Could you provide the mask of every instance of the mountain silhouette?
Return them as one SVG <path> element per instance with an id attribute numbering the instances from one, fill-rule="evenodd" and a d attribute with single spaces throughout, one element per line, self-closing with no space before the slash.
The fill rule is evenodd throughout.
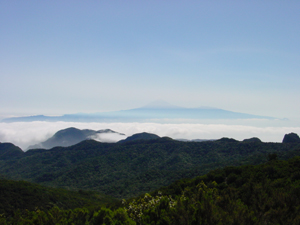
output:
<path id="1" fill-rule="evenodd" d="M 7 159 L 15 157 L 22 156 L 24 152 L 19 147 L 14 145 L 15 144 L 9 143 L 0 143 L 0 159 Z"/>
<path id="2" fill-rule="evenodd" d="M 230 111 L 216 108 L 203 107 L 197 108 L 186 108 L 172 105 L 166 102 L 162 101 L 156 101 L 142 107 L 133 109 L 109 112 L 94 113 L 90 113 L 66 114 L 62 116 L 48 116 L 40 115 L 36 116 L 20 117 L 15 117 L 3 119 L 2 122 L 20 122 L 43 121 L 50 121 L 55 122 L 59 121 L 72 122 L 147 122 L 155 120 L 175 119 L 215 119 L 213 120 L 222 119 L 276 119 L 272 117 L 255 115 Z"/>
<path id="3" fill-rule="evenodd" d="M 72 127 L 69 128 L 65 129 L 57 132 L 50 138 L 45 141 L 35 145 L 29 146 L 28 149 L 39 149 L 37 148 L 49 149 L 57 146 L 66 147 L 77 144 L 78 143 L 84 140 L 89 139 L 96 139 L 97 135 L 102 134 L 118 134 L 124 136 L 125 139 L 125 135 L 109 129 L 101 130 L 97 131 L 86 129 L 82 130 Z"/>
<path id="4" fill-rule="evenodd" d="M 295 133 L 288 133 L 290 134 L 285 134 L 284 138 L 283 139 L 282 143 L 295 143 L 299 142 L 300 144 L 300 139 L 298 135 Z"/>
<path id="5" fill-rule="evenodd" d="M 142 133 L 138 133 L 126 138 L 126 139 L 119 141 L 119 143 L 129 142 L 133 141 L 146 140 L 150 140 L 159 139 L 160 137 L 158 135 L 144 132 Z"/>

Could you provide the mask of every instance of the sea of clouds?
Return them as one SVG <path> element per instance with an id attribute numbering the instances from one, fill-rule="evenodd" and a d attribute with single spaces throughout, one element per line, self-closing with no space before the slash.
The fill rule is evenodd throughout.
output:
<path id="1" fill-rule="evenodd" d="M 233 138 L 237 140 L 242 140 L 247 138 L 256 137 L 260 138 L 263 142 L 281 142 L 285 134 L 293 132 L 300 134 L 300 127 L 282 126 L 268 126 L 262 127 L 247 125 L 214 124 L 184 123 L 156 123 L 152 122 L 146 123 L 89 123 L 67 122 L 17 122 L 15 123 L 0 123 L 0 142 L 10 142 L 18 146 L 24 150 L 30 145 L 36 144 L 46 140 L 56 133 L 57 131 L 71 127 L 74 127 L 80 129 L 90 129 L 94 130 L 111 129 L 117 132 L 125 134 L 126 135 L 110 134 L 101 134 L 94 138 L 98 141 L 107 142 L 115 142 L 137 133 L 145 132 L 154 133 L 162 137 L 167 136 L 176 139 L 218 139 L 224 137 Z"/>

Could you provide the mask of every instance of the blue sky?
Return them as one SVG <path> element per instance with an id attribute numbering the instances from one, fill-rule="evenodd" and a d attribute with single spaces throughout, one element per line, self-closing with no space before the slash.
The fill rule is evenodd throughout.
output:
<path id="1" fill-rule="evenodd" d="M 300 94 L 300 43 L 300 1 L 294 1 L 165 1 L 63 1 L 31 1 L 1 0 L 0 5 L 0 92 L 1 116 L 38 114 L 53 115 L 82 112 L 96 112 L 136 108 L 158 99 L 162 99 L 172 104 L 187 107 L 209 106 L 239 112 L 283 118 L 299 118 L 300 112 L 299 98 Z"/>

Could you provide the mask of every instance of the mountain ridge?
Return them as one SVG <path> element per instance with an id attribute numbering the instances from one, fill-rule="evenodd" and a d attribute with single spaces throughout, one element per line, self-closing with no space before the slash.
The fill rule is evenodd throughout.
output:
<path id="1" fill-rule="evenodd" d="M 53 136 L 46 140 L 42 142 L 28 147 L 27 150 L 32 149 L 40 149 L 38 148 L 46 149 L 50 149 L 57 146 L 66 147 L 77 144 L 78 143 L 84 140 L 89 139 L 94 139 L 98 140 L 96 135 L 107 134 L 118 134 L 118 135 L 126 137 L 124 134 L 116 132 L 110 129 L 106 129 L 95 131 L 96 130 L 86 129 L 81 130 L 74 127 L 68 127 L 70 128 L 63 129 L 56 132 Z"/>
<path id="2" fill-rule="evenodd" d="M 227 138 L 222 138 L 216 141 L 190 142 L 177 141 L 166 137 L 144 140 L 138 140 L 121 143 L 102 143 L 92 140 L 85 140 L 75 145 L 67 147 L 56 147 L 49 150 L 41 149 L 26 151 L 19 157 L 0 159 L 0 174 L 10 179 L 25 180 L 48 186 L 66 188 L 73 190 L 81 189 L 98 191 L 117 198 L 127 198 L 136 196 L 140 194 L 154 190 L 159 187 L 167 185 L 177 180 L 205 174 L 211 170 L 227 166 L 262 163 L 267 161 L 269 154 L 277 154 L 278 158 L 285 159 L 299 155 L 300 143 L 267 143 L 256 141 L 245 142 Z"/>
<path id="3" fill-rule="evenodd" d="M 215 108 L 206 107 L 192 108 L 186 108 L 173 105 L 162 101 L 158 101 L 144 106 L 139 108 L 124 110 L 108 112 L 92 113 L 87 113 L 67 114 L 60 116 L 46 116 L 42 115 L 22 117 L 12 117 L 3 119 L 2 122 L 22 122 L 43 121 L 58 122 L 56 121 L 75 122 L 143 122 L 150 121 L 154 119 L 158 120 L 161 119 L 268 119 L 270 120 L 275 119 L 274 117 L 262 116 L 236 112 Z"/>
<path id="4" fill-rule="evenodd" d="M 140 133 L 138 133 L 128 137 L 126 139 L 122 140 L 121 140 L 117 143 L 122 143 L 135 141 L 146 140 L 153 140 L 161 138 L 158 135 L 150 133 L 144 132 Z"/>

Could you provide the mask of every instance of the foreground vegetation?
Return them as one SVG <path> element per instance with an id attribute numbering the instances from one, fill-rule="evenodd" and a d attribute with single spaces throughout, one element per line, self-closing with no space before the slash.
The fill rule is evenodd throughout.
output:
<path id="1" fill-rule="evenodd" d="M 96 192 L 80 190 L 78 191 L 70 191 L 63 189 L 58 189 L 46 187 L 40 185 L 27 182 L 23 181 L 13 181 L 4 179 L 0 179 L 0 213 L 7 216 L 11 216 L 17 212 L 23 213 L 26 211 L 32 211 L 38 208 L 40 210 L 44 211 L 56 206 L 62 209 L 73 209 L 83 207 L 90 209 L 99 208 L 99 207 L 107 204 L 111 204 L 117 201 L 117 200 L 113 198 Z"/>
<path id="2" fill-rule="evenodd" d="M 46 210 L 37 209 L 32 211 L 16 212 L 11 216 L 2 215 L 1 224 L 215 224 L 300 224 L 300 157 L 296 157 L 286 161 L 277 160 L 277 154 L 269 154 L 269 161 L 261 165 L 251 165 L 235 167 L 228 167 L 212 171 L 205 175 L 191 179 L 180 180 L 167 187 L 161 188 L 149 194 L 146 194 L 136 198 L 124 201 L 119 207 L 103 207 L 98 210 L 90 210 L 86 208 L 64 210 L 56 206 Z"/>

